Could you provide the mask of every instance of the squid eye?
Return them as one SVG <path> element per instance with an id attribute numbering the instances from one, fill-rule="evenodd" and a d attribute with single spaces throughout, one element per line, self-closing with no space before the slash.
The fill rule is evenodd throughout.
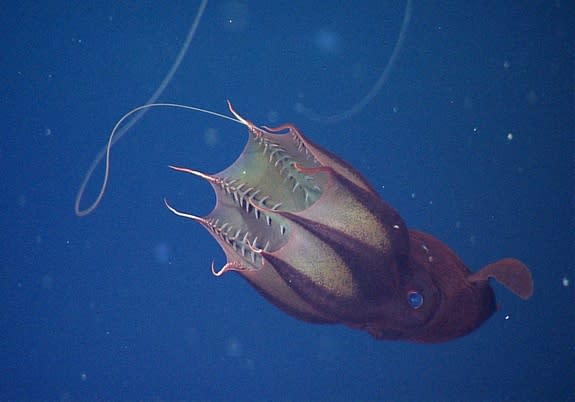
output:
<path id="1" fill-rule="evenodd" d="M 409 304 L 413 309 L 417 309 L 421 307 L 422 306 L 424 302 L 423 295 L 416 291 L 413 291 L 413 290 L 408 292 L 407 296 L 407 300 Z"/>

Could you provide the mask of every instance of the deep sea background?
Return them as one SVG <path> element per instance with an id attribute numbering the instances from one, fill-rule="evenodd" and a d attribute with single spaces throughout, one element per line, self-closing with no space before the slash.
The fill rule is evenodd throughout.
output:
<path id="1" fill-rule="evenodd" d="M 110 185 L 99 208 L 83 219 L 74 216 L 74 198 L 92 159 L 105 144 L 111 128 L 124 113 L 145 102 L 157 88 L 176 57 L 198 9 L 200 1 L 4 1 L 0 20 L 0 401 L 51 400 L 218 400 L 575 401 L 574 116 L 574 10 L 572 1 L 415 1 L 403 46 L 384 86 L 363 110 L 335 125 L 310 120 L 298 104 L 326 114 L 342 112 L 364 97 L 386 66 L 398 37 L 406 5 L 405 1 L 280 1 L 210 2 L 183 63 L 159 100 L 203 107 L 227 114 L 225 99 L 230 99 L 241 114 L 262 126 L 293 122 L 313 140 L 354 164 L 411 226 L 430 232 L 450 245 L 474 271 L 505 255 L 520 258 L 531 268 L 535 282 L 535 295 L 526 302 L 494 283 L 500 310 L 479 329 L 464 338 L 437 345 L 374 341 L 368 334 L 342 327 L 301 323 L 271 306 L 235 273 L 214 278 L 209 264 L 223 265 L 225 256 L 210 235 L 196 223 L 176 217 L 163 206 L 163 197 L 182 210 L 207 215 L 215 201 L 209 184 L 166 167 L 175 164 L 214 173 L 228 166 L 241 153 L 247 131 L 237 124 L 197 113 L 168 109 L 151 110 L 113 150 Z M 89 185 L 82 205 L 92 202 L 101 184 L 103 169 L 100 165 Z"/>

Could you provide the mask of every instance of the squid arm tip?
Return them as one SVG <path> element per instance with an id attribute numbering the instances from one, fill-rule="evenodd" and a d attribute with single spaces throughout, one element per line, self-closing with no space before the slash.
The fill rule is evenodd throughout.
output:
<path id="1" fill-rule="evenodd" d="M 212 261 L 211 266 L 211 270 L 213 275 L 217 277 L 222 276 L 225 271 L 226 266 L 225 266 L 218 270 L 217 271 L 215 267 L 215 263 L 216 262 Z"/>
<path id="2" fill-rule="evenodd" d="M 197 176 L 206 180 L 210 182 L 217 182 L 218 180 L 216 177 L 203 173 L 199 171 L 187 168 L 175 166 L 173 165 L 168 165 L 171 169 L 182 172 L 191 174 Z"/>
<path id="3" fill-rule="evenodd" d="M 230 100 L 229 99 L 225 101 L 227 101 L 228 107 L 233 116 L 240 122 L 246 126 L 248 127 L 252 127 L 254 126 L 253 123 L 252 123 L 244 118 L 240 115 L 238 113 L 234 108 Z"/>
<path id="4" fill-rule="evenodd" d="M 204 222 L 204 219 L 195 215 L 183 212 L 178 210 L 170 205 L 166 198 L 164 196 L 163 200 L 166 207 L 173 213 L 178 216 L 190 219 L 201 222 Z"/>

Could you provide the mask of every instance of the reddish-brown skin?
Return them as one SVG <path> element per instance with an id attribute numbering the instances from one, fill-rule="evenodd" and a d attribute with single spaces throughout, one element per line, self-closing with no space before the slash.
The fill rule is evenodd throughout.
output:
<path id="1" fill-rule="evenodd" d="M 185 168 L 173 168 L 204 178 L 212 184 L 217 196 L 216 206 L 207 217 L 199 217 L 168 207 L 176 214 L 195 220 L 204 226 L 218 242 L 227 256 L 227 263 L 220 270 L 212 269 L 217 277 L 228 271 L 236 271 L 258 290 L 266 299 L 285 312 L 301 320 L 316 323 L 337 323 L 364 330 L 376 338 L 420 342 L 442 342 L 465 335 L 480 326 L 496 309 L 494 294 L 488 283 L 488 278 L 495 278 L 523 298 L 531 297 L 533 283 L 528 268 L 518 260 L 503 259 L 473 274 L 447 245 L 428 234 L 408 229 L 398 213 L 384 202 L 359 172 L 338 157 L 314 144 L 290 124 L 274 129 L 257 127 L 237 114 L 230 105 L 230 110 L 249 130 L 249 139 L 243 152 L 235 162 L 220 173 L 209 175 Z"/>

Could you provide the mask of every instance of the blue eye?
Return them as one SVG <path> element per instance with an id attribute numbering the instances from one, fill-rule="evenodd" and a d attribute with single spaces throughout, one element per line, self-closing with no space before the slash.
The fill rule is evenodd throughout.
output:
<path id="1" fill-rule="evenodd" d="M 410 306 L 414 309 L 418 309 L 422 306 L 424 301 L 423 297 L 419 292 L 415 291 L 409 291 L 407 297 L 408 302 Z"/>

